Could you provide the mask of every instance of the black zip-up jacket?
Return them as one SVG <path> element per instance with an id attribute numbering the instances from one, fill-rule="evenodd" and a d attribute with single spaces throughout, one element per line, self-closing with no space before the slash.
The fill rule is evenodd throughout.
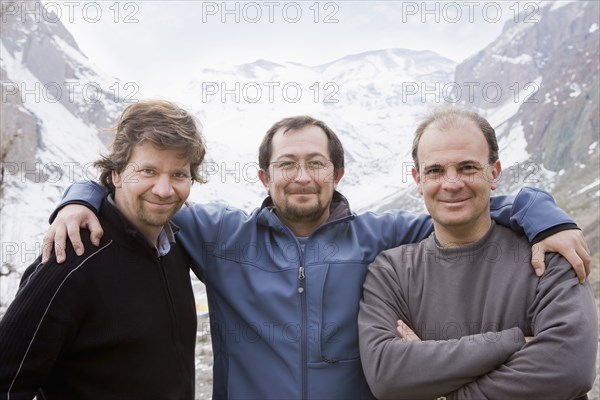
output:
<path id="1" fill-rule="evenodd" d="M 31 399 L 36 395 L 40 399 L 181 400 L 194 398 L 194 352 L 197 327 L 195 305 L 189 272 L 190 260 L 179 244 L 172 243 L 169 253 L 161 257 L 147 239 L 138 232 L 113 205 L 106 200 L 103 204 L 100 220 L 105 233 L 99 247 L 91 245 L 88 231 L 81 231 L 86 253 L 80 257 L 73 252 L 71 244 L 67 244 L 67 261 L 59 266 L 53 256 L 45 265 L 39 259 L 25 271 L 16 297 L 0 322 L 0 399 L 12 400 Z"/>

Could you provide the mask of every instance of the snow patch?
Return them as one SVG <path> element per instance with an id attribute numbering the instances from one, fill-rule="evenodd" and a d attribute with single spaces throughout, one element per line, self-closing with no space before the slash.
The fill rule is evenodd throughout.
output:
<path id="1" fill-rule="evenodd" d="M 495 54 L 491 57 L 502 62 L 504 62 L 514 64 L 529 64 L 532 62 L 533 58 L 528 54 L 523 54 L 517 57 L 508 57 Z"/>
<path id="2" fill-rule="evenodd" d="M 529 88 L 537 88 L 541 87 L 542 77 L 539 77 L 534 80 L 532 85 L 526 85 L 519 93 L 514 96 L 512 96 L 501 106 L 497 108 L 485 116 L 493 127 L 497 129 L 499 127 L 515 115 L 516 115 L 521 106 L 529 97 L 534 95 Z M 527 90 L 524 88 L 527 87 Z"/>
<path id="3" fill-rule="evenodd" d="M 527 142 L 522 124 L 519 121 L 517 124 L 513 125 L 509 131 L 498 138 L 499 154 L 500 160 L 505 169 L 509 167 L 529 159 L 530 155 L 526 150 Z"/>
<path id="4" fill-rule="evenodd" d="M 551 7 L 550 6 L 550 11 L 555 11 L 574 2 L 575 1 L 556 0 L 554 2 L 553 0 Z"/>
<path id="5" fill-rule="evenodd" d="M 579 195 L 582 194 L 587 191 L 596 187 L 600 185 L 600 179 L 596 179 L 595 181 L 583 187 L 576 192 L 575 195 Z"/>
<path id="6" fill-rule="evenodd" d="M 582 92 L 581 88 L 579 86 L 576 82 L 572 82 L 569 86 L 569 88 L 573 91 L 568 95 L 573 98 L 579 96 Z"/>

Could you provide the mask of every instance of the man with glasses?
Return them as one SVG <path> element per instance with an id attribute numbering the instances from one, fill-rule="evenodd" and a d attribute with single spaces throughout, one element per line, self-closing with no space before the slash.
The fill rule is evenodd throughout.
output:
<path id="1" fill-rule="evenodd" d="M 206 283 L 214 359 L 213 398 L 294 399 L 306 398 L 321 399 L 373 398 L 361 368 L 358 343 L 357 317 L 363 282 L 369 264 L 380 251 L 405 243 L 413 243 L 427 237 L 432 228 L 429 216 L 392 211 L 379 215 L 373 213 L 353 214 L 345 197 L 335 189 L 344 175 L 344 150 L 337 136 L 324 122 L 305 116 L 281 119 L 268 130 L 259 148 L 259 177 L 269 195 L 251 214 L 219 204 L 197 205 L 183 209 L 174 219 L 181 228 L 182 243 L 195 261 L 194 272 Z M 535 189 L 525 189 L 515 198 L 498 198 L 493 201 L 493 215 L 503 223 L 518 228 L 519 221 L 527 221 L 524 228 L 531 239 L 543 232 L 575 227 L 571 220 L 557 208 L 548 194 Z M 62 253 L 67 231 L 73 243 L 78 243 L 79 225 L 86 225 L 99 234 L 92 211 L 80 205 L 69 205 L 61 211 L 44 241 Z M 92 208 L 98 209 L 102 196 L 97 195 L 98 186 L 88 183 L 72 185 L 62 204 L 91 199 Z M 558 234 L 561 244 L 571 247 L 569 237 L 581 240 L 579 230 L 565 230 Z M 587 263 L 588 257 L 584 243 L 576 247 Z M 492 359 L 503 351 L 500 347 L 496 353 L 490 352 Z"/>

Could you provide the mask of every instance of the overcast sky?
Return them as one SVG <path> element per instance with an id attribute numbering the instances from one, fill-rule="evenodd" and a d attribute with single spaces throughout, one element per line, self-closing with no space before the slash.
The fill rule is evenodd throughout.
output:
<path id="1" fill-rule="evenodd" d="M 483 48 L 500 34 L 505 21 L 516 18 L 535 18 L 537 4 L 529 1 L 257 1 L 106 1 L 65 3 L 53 1 L 43 1 L 49 11 L 54 11 L 72 33 L 84 53 L 105 72 L 124 81 L 135 81 L 150 94 L 159 94 L 175 81 L 186 82 L 194 78 L 194 73 L 204 68 L 247 63 L 261 58 L 276 62 L 292 61 L 308 65 L 323 64 L 350 54 L 379 49 L 398 48 L 429 50 L 456 61 L 461 61 Z M 525 16 L 516 17 L 518 12 L 526 12 Z"/>

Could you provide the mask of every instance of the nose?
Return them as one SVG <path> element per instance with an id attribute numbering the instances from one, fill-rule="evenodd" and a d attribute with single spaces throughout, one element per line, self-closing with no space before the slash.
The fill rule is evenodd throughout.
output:
<path id="1" fill-rule="evenodd" d="M 295 182 L 309 182 L 313 179 L 312 178 L 311 174 L 304 163 L 300 163 L 298 166 L 294 179 Z"/>
<path id="2" fill-rule="evenodd" d="M 442 180 L 442 189 L 449 191 L 459 191 L 464 187 L 464 183 L 461 176 L 458 172 L 456 168 L 448 168 L 447 172 L 443 175 Z"/>
<path id="3" fill-rule="evenodd" d="M 174 192 L 173 186 L 169 174 L 160 174 L 156 179 L 152 188 L 152 193 L 158 196 L 165 198 L 170 197 Z"/>

